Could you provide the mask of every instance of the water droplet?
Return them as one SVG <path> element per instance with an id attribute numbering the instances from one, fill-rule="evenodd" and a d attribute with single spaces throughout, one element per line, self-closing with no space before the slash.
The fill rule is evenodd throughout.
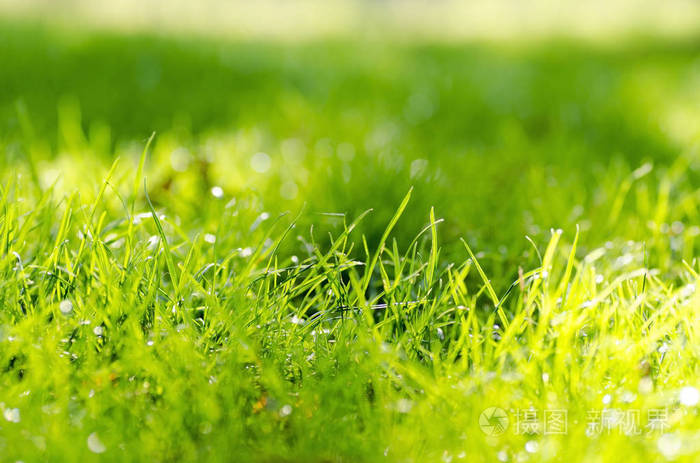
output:
<path id="1" fill-rule="evenodd" d="M 264 173 L 270 169 L 271 163 L 271 159 L 269 155 L 263 152 L 258 152 L 251 157 L 250 166 L 251 164 L 252 169 L 259 173 Z"/>
<path id="2" fill-rule="evenodd" d="M 88 436 L 87 441 L 87 445 L 90 451 L 97 454 L 104 453 L 106 449 L 105 445 L 101 441 L 97 433 L 93 432 Z"/>
<path id="3" fill-rule="evenodd" d="M 289 416 L 292 412 L 292 406 L 287 404 L 288 405 L 284 405 L 280 410 L 279 414 L 283 417 Z"/>
<path id="4" fill-rule="evenodd" d="M 248 247 L 247 247 L 240 250 L 240 256 L 246 258 L 244 257 L 249 257 L 253 252 L 252 248 Z"/>
<path id="5" fill-rule="evenodd" d="M 413 406 L 413 402 L 411 400 L 405 399 L 401 399 L 397 401 L 396 406 L 397 411 L 398 411 L 405 414 L 410 412 Z"/>
<path id="6" fill-rule="evenodd" d="M 148 239 L 148 243 L 147 248 L 150 250 L 154 250 L 158 246 L 160 242 L 160 238 L 158 236 L 154 235 Z"/>
<path id="7" fill-rule="evenodd" d="M 681 404 L 688 406 L 693 406 L 697 405 L 700 400 L 700 392 L 695 388 L 691 386 L 687 386 L 682 388 L 680 392 L 679 397 Z"/>
<path id="8" fill-rule="evenodd" d="M 215 186 L 211 188 L 211 193 L 215 198 L 219 199 L 223 197 L 224 196 L 224 192 L 222 188 L 219 186 Z"/>
<path id="9" fill-rule="evenodd" d="M 20 410 L 17 408 L 9 408 L 4 410 L 3 414 L 5 419 L 9 422 L 15 423 L 19 423 L 21 418 L 20 417 Z"/>
<path id="10" fill-rule="evenodd" d="M 212 234 L 205 234 L 204 239 L 204 241 L 208 243 L 213 244 L 216 242 L 216 236 Z"/>
<path id="11" fill-rule="evenodd" d="M 102 336 L 104 332 L 103 327 L 99 325 L 93 329 L 93 333 L 97 336 Z"/>
<path id="12" fill-rule="evenodd" d="M 68 300 L 63 300 L 59 305 L 59 309 L 61 313 L 66 314 L 70 314 L 73 308 L 73 307 L 72 303 Z"/>
<path id="13" fill-rule="evenodd" d="M 525 450 L 529 453 L 535 453 L 539 450 L 539 446 L 538 442 L 534 441 L 528 441 L 525 445 Z"/>
<path id="14" fill-rule="evenodd" d="M 682 443 L 678 435 L 674 434 L 664 434 L 659 438 L 657 442 L 657 446 L 660 452 L 667 458 L 672 459 L 676 457 L 680 451 Z"/>
<path id="15" fill-rule="evenodd" d="M 438 338 L 442 341 L 443 339 L 444 341 L 444 333 L 442 329 L 438 327 L 436 330 Z"/>

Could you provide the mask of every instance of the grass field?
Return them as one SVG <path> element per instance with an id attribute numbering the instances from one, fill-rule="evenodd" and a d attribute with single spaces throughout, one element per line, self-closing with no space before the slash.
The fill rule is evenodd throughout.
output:
<path id="1" fill-rule="evenodd" d="M 396 40 L 346 36 L 288 41 L 119 31 L 0 19 L 0 355 L 0 461 L 240 461 L 285 462 L 633 461 L 699 461 L 700 452 L 700 298 L 697 253 L 700 248 L 700 43 L 697 36 L 666 38 L 650 35 L 603 43 L 557 37 L 534 40 Z"/>

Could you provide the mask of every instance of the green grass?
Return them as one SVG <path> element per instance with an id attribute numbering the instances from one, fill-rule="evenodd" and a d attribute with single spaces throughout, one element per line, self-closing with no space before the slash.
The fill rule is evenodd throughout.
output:
<path id="1" fill-rule="evenodd" d="M 452 461 L 666 461 L 696 461 L 700 454 L 700 410 L 691 397 L 700 385 L 700 295 L 697 291 L 700 203 L 697 147 L 700 85 L 696 40 L 670 42 L 649 38 L 604 47 L 561 39 L 526 46 L 508 43 L 439 44 L 336 39 L 325 42 L 230 42 L 208 39 L 84 32 L 6 22 L 0 28 L 0 173 L 0 459 L 4 461 Z M 519 433 L 518 410 L 567 410 L 567 434 Z M 611 430 L 587 436 L 587 422 L 595 412 L 639 417 L 639 434 Z M 488 437 L 479 426 L 480 413 L 491 406 L 505 409 L 511 422 L 503 434 Z M 667 412 L 667 428 L 648 432 L 650 413 Z"/>

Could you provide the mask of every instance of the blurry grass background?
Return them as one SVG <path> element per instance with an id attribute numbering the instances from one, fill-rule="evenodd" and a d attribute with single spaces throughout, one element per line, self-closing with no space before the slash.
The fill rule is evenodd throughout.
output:
<path id="1" fill-rule="evenodd" d="M 671 0 L 663 2 L 648 0 L 596 0 L 587 2 L 540 0 L 521 2 L 510 0 L 494 0 L 489 2 L 444 0 L 433 1 L 411 0 L 333 0 L 322 2 L 311 0 L 264 0 L 252 2 L 236 0 L 204 0 L 197 2 L 182 0 L 124 0 L 117 2 L 81 0 L 0 0 L 0 6 L 7 15 L 48 18 L 54 22 L 64 22 L 72 25 L 109 27 L 124 31 L 154 30 L 179 34 L 184 32 L 233 37 L 263 36 L 284 39 L 316 38 L 332 35 L 374 35 L 416 39 L 459 40 L 480 38 L 529 40 L 559 34 L 599 41 L 621 38 L 632 33 L 659 34 L 677 37 L 697 32 L 700 8 L 693 0 Z"/>
<path id="2" fill-rule="evenodd" d="M 697 400 L 680 399 L 681 386 L 697 394 L 698 362 L 697 255 L 700 218 L 698 139 L 700 124 L 700 61 L 697 2 L 323 2 L 2 2 L 0 31 L 0 163 L 3 255 L 0 264 L 1 400 L 0 456 L 21 460 L 154 459 L 296 461 L 491 461 L 498 459 L 553 461 L 682 458 L 693 462 L 699 441 Z M 569 435 L 541 438 L 509 434 L 490 440 L 477 427 L 479 413 L 490 404 L 511 408 L 568 408 L 572 418 Z M 585 436 L 586 410 L 608 406 L 643 409 L 672 406 L 671 430 L 662 436 Z M 287 238 L 270 224 L 286 210 L 299 220 Z M 412 185 L 412 197 L 386 243 L 383 232 Z M 157 132 L 142 172 L 135 168 L 151 133 Z M 348 239 L 345 226 L 369 208 L 373 209 Z M 487 278 L 457 238 L 461 237 L 475 250 Z M 414 247 L 409 243 L 428 222 L 433 224 Z M 142 173 L 148 178 L 149 202 L 142 188 Z"/>
<path id="3" fill-rule="evenodd" d="M 446 221 L 443 237 L 448 248 L 464 235 L 486 255 L 486 265 L 496 273 L 534 257 L 524 235 L 547 241 L 550 227 L 581 227 L 583 244 L 594 246 L 611 239 L 648 239 L 649 229 L 676 221 L 697 221 L 697 211 L 685 207 L 654 218 L 655 187 L 641 197 L 626 199 L 629 180 L 651 171 L 654 186 L 679 155 L 694 150 L 700 124 L 700 64 L 698 52 L 698 3 L 688 2 L 559 3 L 467 2 L 223 2 L 4 2 L 0 35 L 0 141 L 6 146 L 4 162 L 17 166 L 31 158 L 47 187 L 61 171 L 60 186 L 70 189 L 100 177 L 82 176 L 83 169 L 61 170 L 61 164 L 86 163 L 105 171 L 115 154 L 136 159 L 147 136 L 156 131 L 154 188 L 156 202 L 161 189 L 176 193 L 192 207 L 178 211 L 184 220 L 196 220 L 198 200 L 217 184 L 233 195 L 254 191 L 270 213 L 305 210 L 301 223 L 306 230 L 314 223 L 320 236 L 343 221 L 320 213 L 347 213 L 353 217 L 372 207 L 375 211 L 360 227 L 376 243 L 388 217 L 410 186 L 416 186 L 415 202 L 395 234 L 407 241 L 425 224 L 426 212 L 432 205 Z M 696 157 L 686 155 L 688 180 L 695 181 Z M 693 240 L 678 252 L 690 256 Z"/>

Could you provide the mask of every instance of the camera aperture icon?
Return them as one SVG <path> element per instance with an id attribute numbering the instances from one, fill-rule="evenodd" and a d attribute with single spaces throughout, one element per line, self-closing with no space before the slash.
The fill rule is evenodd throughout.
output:
<path id="1" fill-rule="evenodd" d="M 482 412 L 479 417 L 479 425 L 483 433 L 490 436 L 497 436 L 502 434 L 508 429 L 509 421 L 506 411 L 498 407 L 489 407 Z"/>

